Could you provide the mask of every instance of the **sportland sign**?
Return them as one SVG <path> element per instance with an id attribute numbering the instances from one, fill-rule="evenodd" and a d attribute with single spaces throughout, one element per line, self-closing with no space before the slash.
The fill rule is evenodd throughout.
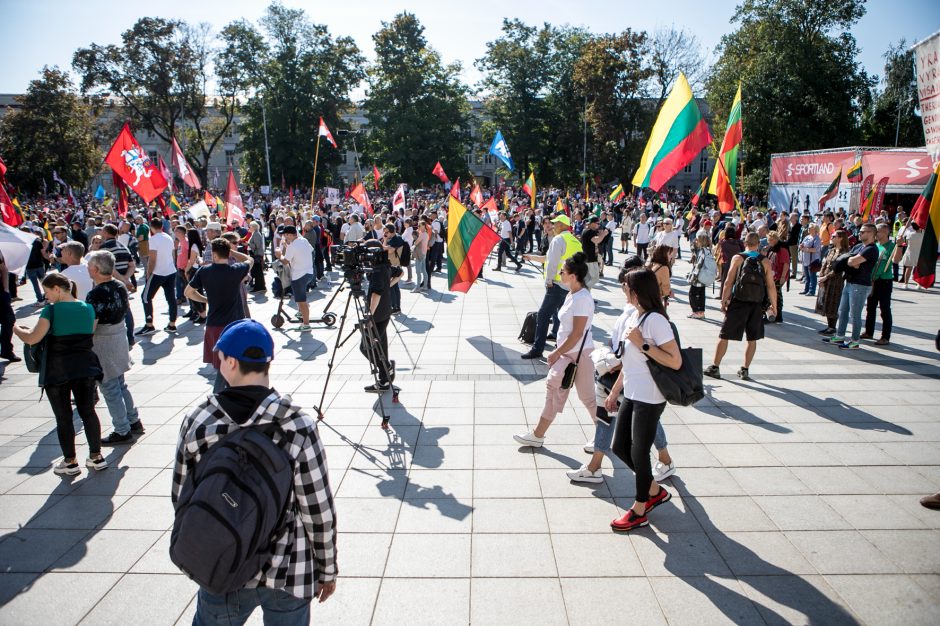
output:
<path id="1" fill-rule="evenodd" d="M 849 183 L 845 175 L 857 161 L 861 160 L 863 175 L 873 174 L 876 180 L 888 177 L 887 193 L 898 194 L 920 194 L 932 171 L 931 161 L 925 149 L 847 147 L 830 150 L 774 154 L 771 158 L 769 205 L 776 210 L 807 209 L 814 214 L 818 207 L 818 201 L 841 168 L 842 177 L 838 194 L 825 205 L 829 208 L 855 209 L 858 205 L 859 183 Z"/>

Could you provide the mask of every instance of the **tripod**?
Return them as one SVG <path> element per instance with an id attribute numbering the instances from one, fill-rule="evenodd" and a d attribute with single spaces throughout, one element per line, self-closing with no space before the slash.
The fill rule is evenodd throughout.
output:
<path id="1" fill-rule="evenodd" d="M 376 327 L 367 306 L 361 280 L 358 276 L 353 278 L 347 276 L 343 278 L 349 284 L 349 292 L 340 322 L 336 340 L 328 365 L 328 371 L 322 392 L 320 404 L 314 407 L 320 421 L 326 418 L 323 408 L 324 403 L 336 356 L 339 349 L 359 330 L 362 335 L 362 340 L 370 366 L 370 370 L 376 387 L 380 387 L 381 371 L 380 367 L 384 365 L 387 379 L 394 403 L 398 402 L 400 388 L 392 384 L 395 377 L 394 363 L 388 360 L 387 355 L 380 343 Z M 386 412 L 383 398 L 384 392 L 379 390 L 379 407 L 382 418 L 382 428 L 387 430 L 390 417 Z M 352 305 L 357 319 L 355 325 L 344 338 L 343 330 Z"/>

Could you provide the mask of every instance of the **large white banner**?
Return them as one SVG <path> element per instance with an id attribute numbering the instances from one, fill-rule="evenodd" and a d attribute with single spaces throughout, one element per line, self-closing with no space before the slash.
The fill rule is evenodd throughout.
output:
<path id="1" fill-rule="evenodd" d="M 924 128 L 926 148 L 933 162 L 940 161 L 940 31 L 915 46 L 915 63 L 921 116 Z"/>

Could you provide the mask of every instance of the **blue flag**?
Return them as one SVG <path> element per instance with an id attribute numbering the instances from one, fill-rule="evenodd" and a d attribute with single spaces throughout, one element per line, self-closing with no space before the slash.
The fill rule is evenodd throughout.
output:
<path id="1" fill-rule="evenodd" d="M 102 200 L 105 198 L 106 194 L 105 190 L 101 184 L 99 184 L 94 196 L 96 200 Z"/>
<path id="2" fill-rule="evenodd" d="M 488 152 L 494 155 L 503 162 L 511 172 L 514 168 L 514 164 L 508 147 L 501 133 L 498 129 Z"/>

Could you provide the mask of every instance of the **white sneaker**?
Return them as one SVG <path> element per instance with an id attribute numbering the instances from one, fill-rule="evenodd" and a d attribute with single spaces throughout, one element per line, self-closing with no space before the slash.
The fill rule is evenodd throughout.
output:
<path id="1" fill-rule="evenodd" d="M 592 440 L 586 443 L 583 448 L 584 452 L 588 454 L 593 454 L 595 450 L 594 447 L 594 441 Z"/>
<path id="2" fill-rule="evenodd" d="M 54 473 L 60 475 L 77 475 L 81 473 L 80 467 L 77 462 L 67 463 L 63 460 L 57 463 L 53 468 Z"/>
<path id="3" fill-rule="evenodd" d="M 657 461 L 653 469 L 653 479 L 658 482 L 670 477 L 676 472 L 676 466 L 674 462 L 667 465 Z"/>
<path id="4" fill-rule="evenodd" d="M 86 459 L 86 467 L 99 471 L 106 469 L 109 465 L 103 456 L 95 460 L 91 458 Z"/>
<path id="5" fill-rule="evenodd" d="M 566 474 L 570 480 L 576 482 L 595 483 L 599 483 L 603 482 L 603 475 L 601 469 L 596 472 L 591 472 L 586 465 L 582 465 L 578 470 L 568 471 Z"/>
<path id="6" fill-rule="evenodd" d="M 516 442 L 523 446 L 536 447 L 536 448 L 541 447 L 544 441 L 544 437 L 538 437 L 531 431 L 523 435 L 514 435 L 513 438 Z"/>

